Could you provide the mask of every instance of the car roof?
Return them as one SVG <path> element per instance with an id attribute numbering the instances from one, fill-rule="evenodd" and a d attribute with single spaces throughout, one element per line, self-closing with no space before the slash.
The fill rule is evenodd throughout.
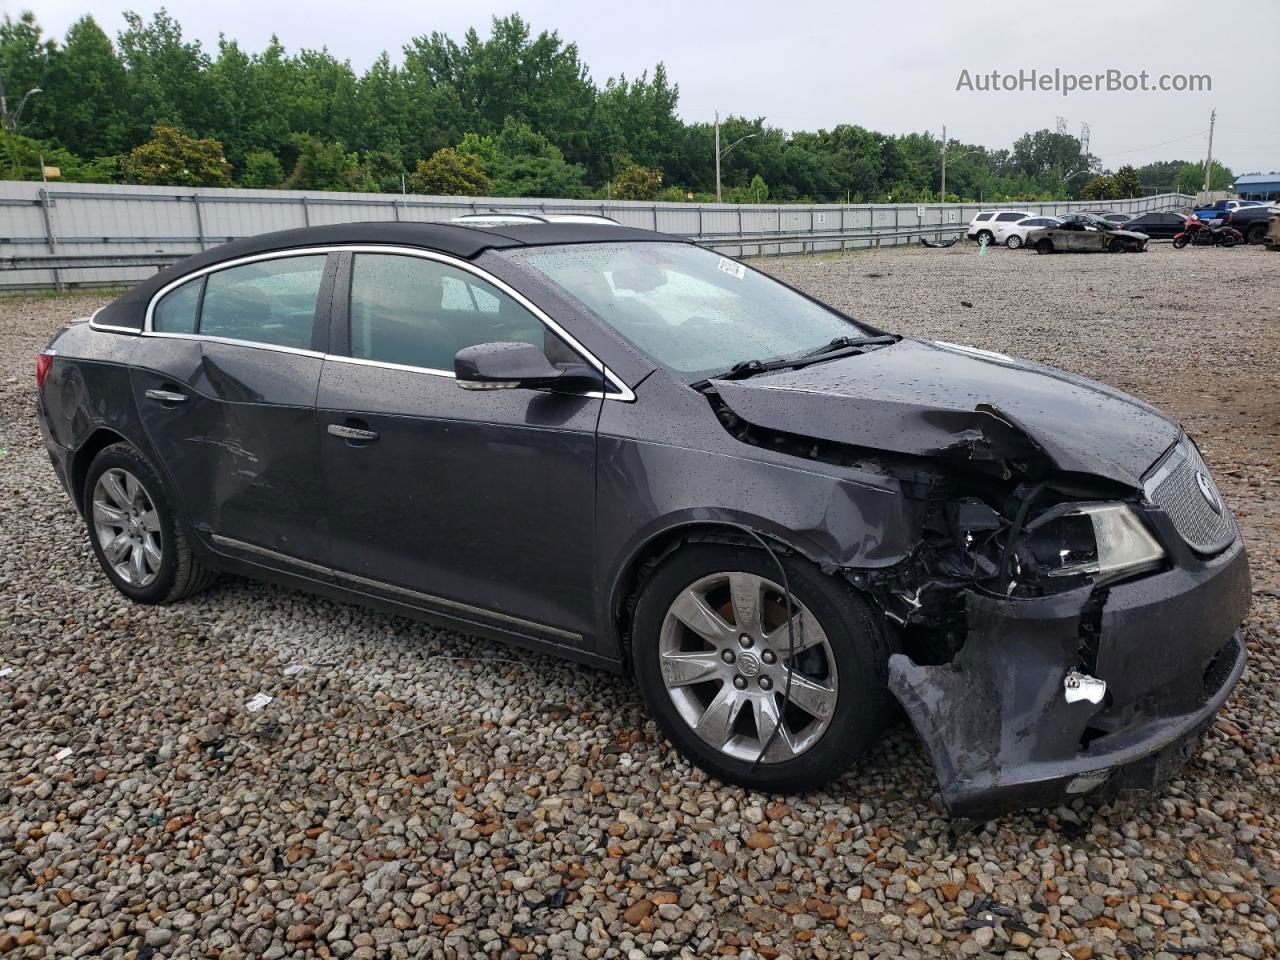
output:
<path id="1" fill-rule="evenodd" d="M 98 314 L 97 324 L 132 329 L 141 329 L 141 305 L 145 305 L 162 287 L 197 269 L 248 256 L 309 247 L 358 244 L 418 247 L 470 260 L 487 250 L 604 242 L 688 242 L 685 238 L 604 222 L 550 222 L 545 219 L 523 219 L 509 218 L 509 222 L 462 224 L 413 222 L 357 222 L 303 227 L 242 238 L 189 256 L 136 285 Z"/>

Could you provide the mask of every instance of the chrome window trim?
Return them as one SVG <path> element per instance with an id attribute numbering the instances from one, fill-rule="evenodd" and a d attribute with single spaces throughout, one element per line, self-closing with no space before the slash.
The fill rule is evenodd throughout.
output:
<path id="1" fill-rule="evenodd" d="M 183 334 L 155 331 L 153 327 L 154 311 L 159 301 L 174 289 L 207 274 L 248 264 L 283 258 L 344 253 L 413 256 L 442 263 L 471 274 L 509 296 L 559 337 L 605 377 L 618 392 L 589 391 L 574 396 L 631 402 L 636 400 L 635 392 L 590 351 L 544 311 L 508 283 L 465 260 L 423 248 L 385 244 L 335 244 L 322 246 L 293 248 L 245 256 L 209 265 L 176 278 L 156 292 L 148 302 L 141 331 L 130 328 L 126 331 L 144 336 L 209 341 L 316 357 L 332 361 L 406 371 L 425 375 L 456 379 L 454 372 L 276 345 L 201 334 Z"/>
<path id="2" fill-rule="evenodd" d="M 96 318 L 106 307 L 100 307 L 91 314 L 88 324 L 90 328 L 97 331 L 126 333 L 136 335 L 142 333 L 139 328 L 128 327 L 97 323 Z"/>

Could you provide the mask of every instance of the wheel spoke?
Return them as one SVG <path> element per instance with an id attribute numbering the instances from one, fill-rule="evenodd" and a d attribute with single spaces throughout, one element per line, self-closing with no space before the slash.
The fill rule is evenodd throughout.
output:
<path id="1" fill-rule="evenodd" d="M 131 499 L 117 474 L 110 471 L 102 475 L 99 482 L 116 507 L 125 510 L 131 505 Z"/>
<path id="2" fill-rule="evenodd" d="M 788 699 L 812 716 L 820 720 L 828 720 L 833 713 L 837 695 L 835 689 L 820 682 L 815 681 L 793 672 L 790 679 L 790 691 Z M 779 684 L 780 689 L 786 684 Z"/>
<path id="3" fill-rule="evenodd" d="M 114 565 L 119 564 L 125 560 L 133 541 L 123 530 L 103 546 L 103 551 L 110 563 Z"/>
<path id="4" fill-rule="evenodd" d="M 141 516 L 139 521 L 142 528 L 146 531 L 154 533 L 158 533 L 160 529 L 160 525 L 157 511 L 150 509 Z"/>
<path id="5" fill-rule="evenodd" d="M 136 584 L 141 584 L 147 575 L 145 551 L 141 544 L 136 542 L 131 546 L 130 561 L 130 568 L 131 580 Z"/>
<path id="6" fill-rule="evenodd" d="M 772 695 L 753 700 L 754 713 L 761 750 L 773 735 L 775 727 L 779 728 L 777 735 L 765 756 L 766 760 L 786 760 L 796 755 L 796 749 L 785 723 L 781 719 L 776 699 Z"/>
<path id="7" fill-rule="evenodd" d="M 125 524 L 125 515 L 123 511 L 104 502 L 95 500 L 93 504 L 93 516 L 96 523 L 108 525 L 119 528 L 123 528 Z"/>
<path id="8" fill-rule="evenodd" d="M 827 639 L 824 631 L 814 616 L 808 610 L 802 609 L 798 610 L 793 607 L 791 622 L 794 635 L 794 649 L 796 653 L 824 644 Z M 782 655 L 789 645 L 788 626 L 785 620 L 782 624 L 765 634 L 764 642 Z"/>
<path id="9" fill-rule="evenodd" d="M 141 487 L 137 480 L 131 473 L 125 472 L 124 477 L 124 487 L 130 505 L 137 505 L 141 491 Z"/>
<path id="10" fill-rule="evenodd" d="M 762 596 L 762 581 L 756 575 L 741 573 L 730 573 L 729 578 L 730 592 L 736 625 L 739 630 L 753 632 L 758 630 L 761 622 L 760 611 Z"/>
<path id="11" fill-rule="evenodd" d="M 710 679 L 720 674 L 725 666 L 718 653 L 713 651 L 700 651 L 696 652 L 666 652 L 661 654 L 661 668 L 664 681 L 668 687 L 679 687 Z"/>
<path id="12" fill-rule="evenodd" d="M 720 646 L 733 641 L 736 635 L 734 629 L 699 596 L 691 590 L 687 590 L 676 599 L 669 612 L 696 634 L 713 645 Z"/>
<path id="13" fill-rule="evenodd" d="M 745 699 L 730 683 L 725 683 L 700 717 L 694 729 L 704 740 L 718 747 L 723 747 L 728 741 L 731 735 L 734 723 L 742 708 Z"/>
<path id="14" fill-rule="evenodd" d="M 160 569 L 162 558 L 162 554 L 159 543 L 152 536 L 146 536 L 143 541 L 143 547 L 149 570 L 154 573 Z"/>

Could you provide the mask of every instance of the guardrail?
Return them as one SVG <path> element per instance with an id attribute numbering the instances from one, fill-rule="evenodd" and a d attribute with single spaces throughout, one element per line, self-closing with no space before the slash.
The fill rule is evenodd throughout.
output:
<path id="1" fill-rule="evenodd" d="M 152 271 L 188 255 L 237 238 L 284 228 L 365 220 L 443 222 L 461 214 L 496 210 L 541 213 L 590 213 L 611 216 L 624 224 L 681 236 L 730 256 L 800 254 L 908 242 L 919 236 L 941 238 L 963 231 L 974 215 L 991 204 L 716 204 L 548 199 L 444 197 L 224 189 L 0 182 L 0 290 L 114 286 L 136 283 Z M 1169 194 L 1108 202 L 1109 207 L 1134 214 L 1186 205 L 1191 197 Z M 1008 205 L 1040 215 L 1064 214 L 1094 206 L 1082 200 Z"/>

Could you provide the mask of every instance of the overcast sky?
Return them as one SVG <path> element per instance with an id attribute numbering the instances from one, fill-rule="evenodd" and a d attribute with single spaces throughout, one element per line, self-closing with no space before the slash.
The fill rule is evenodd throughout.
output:
<path id="1" fill-rule="evenodd" d="M 665 0 L 617 4 L 586 0 L 449 0 L 361 0 L 355 4 L 292 0 L 169 0 L 164 4 L 188 33 L 212 51 L 221 32 L 258 51 L 275 32 L 289 50 L 324 46 L 362 71 L 384 48 L 396 59 L 406 38 L 439 30 L 458 39 L 473 24 L 486 35 L 490 17 L 519 11 L 538 30 L 555 30 L 578 45 L 597 82 L 620 73 L 633 75 L 661 60 L 680 89 L 680 113 L 688 121 L 710 120 L 714 111 L 760 116 L 788 130 L 827 128 L 846 122 L 893 134 L 927 130 L 965 142 L 1004 148 L 1025 131 L 1054 126 L 1060 115 L 1076 135 L 1083 121 L 1091 124 L 1091 149 L 1109 167 L 1162 159 L 1204 159 L 1211 108 L 1217 108 L 1213 155 L 1238 172 L 1280 170 L 1280 82 L 1275 59 L 1280 43 L 1280 4 L 1269 0 L 1196 0 L 1063 3 L 1001 2 L 939 3 L 932 9 L 906 2 L 832 2 L 740 0 L 731 5 Z M 1089 74 L 1113 69 L 1160 74 L 1209 73 L 1212 92 L 998 92 L 956 91 L 961 71 L 1014 73 L 1034 69 Z M 163 4 L 147 0 L 122 3 L 79 0 L 0 1 L 4 13 L 32 8 L 47 31 L 60 39 L 74 19 L 91 12 L 111 35 L 119 31 L 126 8 L 148 16 Z"/>

